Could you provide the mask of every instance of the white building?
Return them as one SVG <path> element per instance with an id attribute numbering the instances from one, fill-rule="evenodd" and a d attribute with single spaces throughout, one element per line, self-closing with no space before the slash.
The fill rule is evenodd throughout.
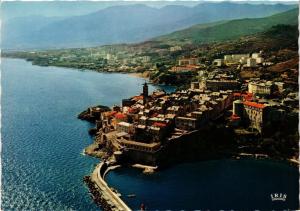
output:
<path id="1" fill-rule="evenodd" d="M 261 64 L 265 61 L 264 60 L 262 57 L 262 51 L 258 52 L 260 53 L 253 53 L 251 57 L 256 60 L 256 64 Z"/>
<path id="2" fill-rule="evenodd" d="M 266 81 L 252 81 L 248 83 L 248 92 L 254 94 L 254 95 L 257 94 L 269 95 L 272 94 L 273 90 L 274 90 L 274 86 L 272 82 L 270 81 L 264 82 Z"/>
<path id="3" fill-rule="evenodd" d="M 116 127 L 117 131 L 120 132 L 125 132 L 130 134 L 134 132 L 134 129 L 133 124 L 132 124 L 125 122 L 119 122 Z"/>
<path id="4" fill-rule="evenodd" d="M 213 61 L 213 65 L 217 67 L 220 67 L 224 65 L 224 60 L 222 59 L 216 59 Z"/>
<path id="5" fill-rule="evenodd" d="M 261 57 L 257 57 L 259 58 L 256 58 L 256 63 L 258 64 L 262 64 L 264 61 L 265 60 Z"/>
<path id="6" fill-rule="evenodd" d="M 250 57 L 250 55 L 248 54 L 234 54 L 230 55 L 224 55 L 224 60 L 225 64 L 235 64 L 239 63 L 242 58 L 244 58 L 245 59 Z"/>
<path id="7" fill-rule="evenodd" d="M 173 46 L 171 47 L 170 48 L 171 53 L 172 52 L 182 50 L 181 46 Z"/>
<path id="8" fill-rule="evenodd" d="M 248 57 L 246 66 L 249 67 L 256 67 L 256 59 L 252 58 L 249 58 Z"/>
<path id="9" fill-rule="evenodd" d="M 252 58 L 256 59 L 257 58 L 261 57 L 261 54 L 259 53 L 253 53 L 252 56 Z"/>
<path id="10" fill-rule="evenodd" d="M 113 59 L 113 55 L 109 53 L 106 55 L 106 59 L 108 60 L 112 60 Z"/>
<path id="11" fill-rule="evenodd" d="M 144 63 L 150 62 L 151 59 L 150 56 L 144 56 L 143 55 L 142 60 Z"/>

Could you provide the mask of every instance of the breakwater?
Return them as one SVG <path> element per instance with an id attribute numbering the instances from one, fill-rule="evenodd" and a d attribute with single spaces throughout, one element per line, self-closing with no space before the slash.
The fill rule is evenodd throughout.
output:
<path id="1" fill-rule="evenodd" d="M 87 176 L 83 178 L 88 187 L 94 201 L 97 205 L 102 207 L 105 211 L 131 211 L 131 210 L 122 200 L 119 195 L 110 188 L 107 184 L 104 179 L 105 175 L 110 171 L 120 166 L 111 166 L 109 162 L 100 162 L 97 166 L 93 172 L 91 176 Z"/>
<path id="2" fill-rule="evenodd" d="M 60 68 L 33 66 L 29 63 L 22 60 L 2 59 L 2 85 L 3 89 L 2 120 L 6 123 L 2 125 L 2 206 L 2 210 L 99 210 L 95 203 L 92 203 L 86 187 L 82 182 L 84 175 L 90 174 L 99 160 L 91 157 L 82 155 L 82 149 L 93 141 L 86 131 L 91 127 L 90 123 L 77 120 L 73 117 L 88 106 L 101 104 L 110 105 L 120 102 L 120 99 L 133 95 L 139 91 L 139 85 L 144 81 L 136 78 L 118 74 L 103 74 L 91 72 L 83 72 Z M 246 207 L 254 209 L 289 209 L 296 210 L 298 206 L 298 168 L 292 168 L 285 164 L 268 161 L 242 159 L 240 160 L 226 160 L 206 161 L 197 163 L 179 164 L 153 175 L 143 175 L 140 170 L 129 168 L 120 168 L 110 172 L 105 176 L 105 180 L 108 184 L 124 194 L 122 198 L 131 209 L 138 210 L 142 202 L 146 205 L 148 210 L 177 210 L 182 209 L 191 210 L 208 208 L 218 210 L 222 208 L 241 210 Z M 279 191 L 289 194 L 284 207 L 269 205 L 269 194 L 274 187 Z M 133 193 L 137 196 L 133 198 L 129 198 L 124 195 Z M 221 185 L 218 181 L 224 181 Z"/>

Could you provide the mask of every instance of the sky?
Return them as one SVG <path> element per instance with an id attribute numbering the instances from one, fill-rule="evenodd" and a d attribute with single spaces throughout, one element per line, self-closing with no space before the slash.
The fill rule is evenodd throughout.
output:
<path id="1" fill-rule="evenodd" d="M 145 4 L 152 7 L 162 7 L 168 5 L 183 5 L 192 7 L 200 3 L 205 1 L 200 0 L 196 1 L 152 1 L 154 0 L 146 1 L 141 0 L 133 1 L 38 1 L 34 0 L 28 1 L 18 1 L 4 0 L 1 4 L 1 15 L 3 19 L 9 19 L 17 17 L 22 17 L 26 16 L 39 15 L 51 17 L 56 16 L 61 16 L 65 17 L 75 15 L 82 15 L 97 11 L 111 6 L 121 5 L 136 4 Z M 272 1 L 268 0 L 260 1 L 251 0 L 249 1 L 231 0 L 235 2 L 262 3 L 281 3 L 289 4 L 291 3 L 296 4 L 299 2 L 297 1 L 284 0 L 280 1 Z M 219 0 L 209 0 L 210 2 L 215 1 L 221 1 Z"/>

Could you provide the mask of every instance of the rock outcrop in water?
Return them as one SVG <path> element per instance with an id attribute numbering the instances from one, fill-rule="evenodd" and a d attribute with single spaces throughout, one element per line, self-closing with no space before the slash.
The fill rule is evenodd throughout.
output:
<path id="1" fill-rule="evenodd" d="M 100 116 L 102 112 L 110 111 L 111 109 L 109 107 L 101 105 L 97 105 L 99 106 L 91 107 L 90 107 L 86 110 L 80 113 L 78 116 L 79 119 L 88 121 L 94 123 L 98 119 L 100 119 Z"/>

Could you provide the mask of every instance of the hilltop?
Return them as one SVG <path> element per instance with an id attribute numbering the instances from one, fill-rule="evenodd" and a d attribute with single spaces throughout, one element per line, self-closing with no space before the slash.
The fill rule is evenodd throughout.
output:
<path id="1" fill-rule="evenodd" d="M 248 19 L 250 18 L 236 20 L 217 22 L 206 24 L 201 24 L 193 26 L 189 28 L 166 35 L 153 39 L 155 41 L 159 41 L 168 44 L 184 43 L 187 44 L 200 44 L 212 42 L 217 42 L 236 39 L 242 36 L 249 35 L 264 31 L 274 26 L 279 24 L 294 25 L 298 24 L 298 8 L 282 13 L 263 18 L 258 18 Z"/>
<path id="2" fill-rule="evenodd" d="M 245 30 L 241 33 L 237 33 L 229 39 L 216 41 L 196 42 L 188 43 L 175 40 L 173 45 L 168 42 L 171 39 L 159 40 L 152 40 L 145 42 L 130 44 L 109 45 L 90 48 L 81 48 L 41 51 L 22 51 L 9 53 L 5 52 L 1 55 L 12 57 L 23 58 L 28 60 L 37 65 L 69 67 L 80 69 L 88 69 L 100 72 L 106 72 L 143 73 L 142 75 L 150 78 L 154 83 L 178 85 L 179 86 L 187 84 L 196 77 L 195 71 L 181 72 L 176 73 L 169 70 L 178 64 L 178 60 L 181 58 L 197 57 L 202 65 L 208 67 L 214 59 L 221 58 L 226 54 L 251 53 L 263 50 L 265 58 L 270 62 L 275 64 L 282 63 L 281 66 L 288 67 L 292 67 L 296 65 L 298 56 L 298 46 L 297 42 L 298 38 L 297 10 L 296 9 L 265 18 L 257 19 L 244 19 L 225 22 L 220 22 L 196 26 L 200 31 L 210 28 L 217 29 L 218 25 L 225 27 L 227 23 L 233 27 L 235 23 L 243 23 L 247 22 L 251 26 L 256 25 L 256 28 L 245 25 Z M 242 73 L 243 78 L 254 77 L 260 74 L 258 71 Z M 170 50 L 175 46 L 181 49 L 174 51 Z M 292 62 L 283 63 L 289 60 Z M 230 33 L 234 34 L 234 30 Z"/>
<path id="3" fill-rule="evenodd" d="M 212 3 L 204 2 L 192 7 L 177 5 L 168 5 L 161 8 L 150 7 L 142 4 L 126 5 L 113 6 L 86 14 L 58 17 L 37 15 L 33 16 L 25 16 L 27 10 L 24 10 L 24 17 L 14 18 L 8 19 L 3 17 L 1 36 L 2 41 L 1 46 L 2 49 L 50 49 L 64 48 L 86 47 L 109 44 L 142 42 L 149 39 L 176 31 L 197 24 L 244 18 L 256 18 L 263 17 L 292 9 L 296 5 L 272 4 L 251 4 L 241 3 L 241 4 L 226 2 Z M 4 6 L 3 13 L 7 14 Z M 5 5 L 11 4 L 6 1 Z M 32 9 L 36 8 L 33 4 Z"/>

